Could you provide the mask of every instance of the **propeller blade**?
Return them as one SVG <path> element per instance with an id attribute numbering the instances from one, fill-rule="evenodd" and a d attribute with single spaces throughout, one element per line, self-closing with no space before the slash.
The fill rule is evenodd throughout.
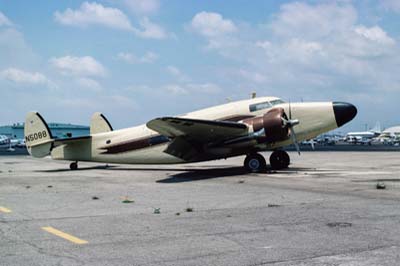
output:
<path id="1" fill-rule="evenodd" d="M 295 145 L 297 151 L 299 155 L 301 154 L 299 144 L 298 144 L 296 135 L 294 130 L 293 127 L 290 127 L 290 136 L 294 145 Z"/>
<path id="2" fill-rule="evenodd" d="M 313 150 L 315 150 L 314 141 L 312 138 L 311 142 L 311 146 Z"/>
<path id="3" fill-rule="evenodd" d="M 286 120 L 285 118 L 284 121 L 285 125 L 289 127 L 290 131 L 290 136 L 294 145 L 295 145 L 297 151 L 299 155 L 301 154 L 300 151 L 300 149 L 295 132 L 293 127 L 299 124 L 299 120 L 297 119 L 293 119 L 292 121 L 292 115 L 291 102 L 289 99 L 289 118 Z"/>

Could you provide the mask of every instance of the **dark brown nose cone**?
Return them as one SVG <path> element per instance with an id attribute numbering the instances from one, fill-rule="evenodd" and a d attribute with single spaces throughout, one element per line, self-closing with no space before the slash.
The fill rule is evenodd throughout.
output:
<path id="1" fill-rule="evenodd" d="M 339 127 L 350 121 L 356 116 L 357 112 L 357 108 L 353 105 L 349 103 L 341 102 L 333 102 L 333 108 L 337 125 Z"/>

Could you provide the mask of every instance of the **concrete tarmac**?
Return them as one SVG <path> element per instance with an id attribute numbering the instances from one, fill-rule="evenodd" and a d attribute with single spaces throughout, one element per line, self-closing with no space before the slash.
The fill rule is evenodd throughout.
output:
<path id="1" fill-rule="evenodd" d="M 89 163 L 79 163 L 80 170 L 70 171 L 68 162 L 32 158 L 24 156 L 0 156 L 0 265 L 365 265 L 400 265 L 400 152 L 304 152 L 300 157 L 295 153 L 290 153 L 292 160 L 291 168 L 284 171 L 270 172 L 259 174 L 247 174 L 241 168 L 243 157 L 217 161 L 183 165 L 134 166 L 130 165 L 110 165 L 107 169 L 103 164 Z M 380 190 L 376 189 L 377 182 L 384 182 L 386 189 Z"/>

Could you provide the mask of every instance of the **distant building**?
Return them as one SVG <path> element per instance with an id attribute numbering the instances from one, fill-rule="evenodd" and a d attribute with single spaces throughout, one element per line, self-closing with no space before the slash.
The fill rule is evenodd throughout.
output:
<path id="1" fill-rule="evenodd" d="M 69 124 L 57 123 L 48 123 L 49 128 L 54 138 L 59 138 L 76 137 L 88 135 L 90 134 L 90 128 L 87 126 Z M 24 139 L 24 123 L 18 123 L 16 124 L 4 126 L 0 126 L 0 135 L 5 135 L 13 139 Z"/>

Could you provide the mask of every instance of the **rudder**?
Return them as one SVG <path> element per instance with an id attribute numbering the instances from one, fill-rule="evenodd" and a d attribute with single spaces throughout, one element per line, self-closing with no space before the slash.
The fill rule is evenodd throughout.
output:
<path id="1" fill-rule="evenodd" d="M 24 129 L 25 140 L 27 149 L 30 154 L 34 157 L 41 158 L 49 155 L 52 148 L 53 142 L 54 141 L 52 137 L 51 132 L 48 127 L 45 121 L 42 117 L 38 112 L 29 112 L 26 117 Z"/>
<path id="2" fill-rule="evenodd" d="M 104 115 L 102 113 L 98 112 L 97 112 L 92 115 L 90 129 L 90 134 L 92 135 L 94 134 L 108 132 L 113 131 L 113 129 L 111 125 Z"/>

